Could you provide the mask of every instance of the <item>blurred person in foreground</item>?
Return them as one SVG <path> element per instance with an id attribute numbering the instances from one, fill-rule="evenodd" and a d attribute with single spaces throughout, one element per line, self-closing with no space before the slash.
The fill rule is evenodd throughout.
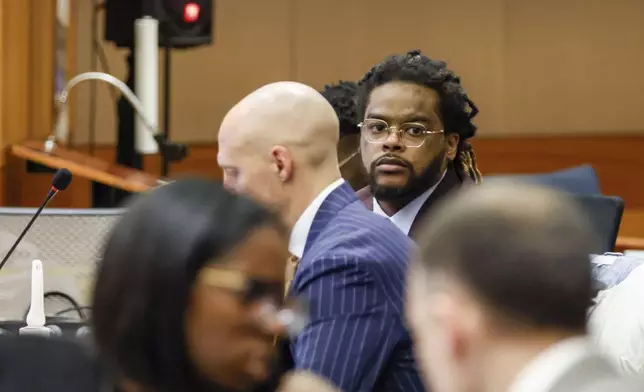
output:
<path id="1" fill-rule="evenodd" d="M 247 194 L 278 212 L 291 231 L 288 248 L 295 258 L 295 274 L 288 290 L 289 296 L 304 296 L 310 299 L 311 323 L 289 344 L 295 369 L 308 370 L 326 379 L 344 391 L 418 391 L 424 389 L 413 362 L 411 340 L 403 319 L 404 279 L 413 242 L 388 220 L 367 210 L 350 186 L 342 179 L 338 165 L 337 149 L 339 120 L 332 107 L 322 95 L 310 87 L 294 82 L 279 82 L 264 86 L 247 96 L 225 116 L 218 135 L 219 143 L 218 163 L 223 169 L 225 186 L 235 192 Z"/>
<path id="2" fill-rule="evenodd" d="M 0 333 L 0 391 L 5 392 L 114 392 L 109 389 L 102 389 L 107 385 L 111 385 L 111 381 L 106 377 L 100 364 L 88 349 L 81 344 L 70 339 L 53 337 L 46 337 L 29 335 L 17 336 Z"/>
<path id="3" fill-rule="evenodd" d="M 273 318 L 283 302 L 284 273 L 288 233 L 277 217 L 249 199 L 229 193 L 219 183 L 195 179 L 177 181 L 136 198 L 111 232 L 98 267 L 93 300 L 93 332 L 100 357 L 112 374 L 116 390 L 121 392 L 248 391 L 270 381 L 274 360 L 274 336 L 283 331 Z"/>
<path id="4" fill-rule="evenodd" d="M 340 138 L 337 146 L 339 163 L 342 176 L 355 190 L 361 189 L 368 185 L 360 157 L 360 128 L 358 127 L 357 102 L 357 95 L 358 87 L 355 82 L 345 81 L 339 81 L 337 83 L 325 86 L 321 93 L 333 107 L 338 117 L 339 121 Z"/>
<path id="5" fill-rule="evenodd" d="M 642 259 L 621 256 L 620 259 L 630 259 L 625 262 L 633 265 L 640 264 L 622 280 L 617 284 L 599 292 L 595 300 L 596 304 L 591 311 L 589 319 L 589 328 L 596 344 L 604 355 L 614 363 L 623 374 L 644 377 L 644 306 L 644 267 Z"/>
<path id="6" fill-rule="evenodd" d="M 479 111 L 463 89 L 460 79 L 443 61 L 433 60 L 415 50 L 403 55 L 390 56 L 372 68 L 359 83 L 357 107 L 360 132 L 360 147 L 363 165 L 368 176 L 369 186 L 358 191 L 359 198 L 377 214 L 387 217 L 407 235 L 413 235 L 423 218 L 437 201 L 465 184 L 477 184 L 481 182 L 481 174 L 477 168 L 475 155 L 469 139 L 475 136 L 477 128 L 472 121 Z"/>
<path id="7" fill-rule="evenodd" d="M 643 386 L 619 377 L 615 369 L 598 354 L 587 336 L 586 319 L 593 292 L 589 258 L 597 244 L 590 221 L 572 199 L 553 190 L 517 183 L 498 182 L 464 190 L 435 210 L 418 234 L 420 253 L 410 269 L 407 314 L 413 333 L 417 356 L 428 383 L 434 392 L 501 392 L 641 391 Z"/>

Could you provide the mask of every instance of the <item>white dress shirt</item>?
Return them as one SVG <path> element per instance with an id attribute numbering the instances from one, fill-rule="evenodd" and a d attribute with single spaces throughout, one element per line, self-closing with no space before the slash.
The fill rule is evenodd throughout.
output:
<path id="1" fill-rule="evenodd" d="M 596 300 L 597 304 L 591 312 L 589 320 L 589 330 L 601 353 L 615 365 L 623 373 L 627 375 L 644 375 L 644 264 L 636 268 L 620 283 L 613 287 L 599 293 Z"/>
<path id="2" fill-rule="evenodd" d="M 392 216 L 387 215 L 380 206 L 375 198 L 373 200 L 373 212 L 379 215 L 386 217 L 392 221 L 404 234 L 408 235 L 412 225 L 417 215 L 421 208 L 443 179 L 446 173 L 445 171 L 438 182 L 433 186 L 412 201 Z"/>
<path id="3" fill-rule="evenodd" d="M 340 178 L 327 186 L 319 193 L 304 211 L 298 219 L 292 229 L 289 242 L 289 252 L 299 258 L 302 258 L 311 226 L 319 209 L 327 197 L 337 188 L 345 182 L 344 179 Z"/>
<path id="4" fill-rule="evenodd" d="M 555 344 L 541 352 L 526 366 L 522 370 L 517 376 L 508 390 L 508 392 L 545 392 L 550 390 L 561 377 L 575 365 L 593 353 L 591 344 L 588 338 L 584 337 L 567 339 Z"/>

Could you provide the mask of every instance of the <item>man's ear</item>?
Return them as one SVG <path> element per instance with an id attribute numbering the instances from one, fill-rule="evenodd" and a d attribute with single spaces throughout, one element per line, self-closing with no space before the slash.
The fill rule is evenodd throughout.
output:
<path id="1" fill-rule="evenodd" d="M 293 173 L 293 161 L 291 153 L 285 146 L 277 145 L 279 146 L 274 146 L 271 150 L 271 159 L 274 171 L 279 177 L 282 183 L 287 182 L 291 180 Z"/>
<path id="2" fill-rule="evenodd" d="M 446 146 L 446 157 L 449 161 L 453 161 L 456 157 L 459 142 L 460 138 L 457 133 L 450 133 L 445 136 Z"/>
<path id="3" fill-rule="evenodd" d="M 481 339 L 481 334 L 483 330 L 483 320 L 481 310 L 475 301 L 466 294 L 462 296 L 462 292 L 456 300 L 451 316 L 453 334 L 452 338 L 453 350 L 455 356 L 462 358 L 471 357 L 472 353 L 471 351 L 476 348 L 471 343 Z"/>
<path id="4" fill-rule="evenodd" d="M 439 293 L 433 296 L 430 309 L 428 309 L 433 324 L 439 326 L 439 330 L 445 334 L 442 337 L 443 343 L 448 351 L 450 356 L 457 358 L 462 358 L 468 355 L 469 345 L 472 333 L 472 327 L 468 322 L 468 315 L 465 314 L 459 299 L 452 294 L 443 293 Z"/>

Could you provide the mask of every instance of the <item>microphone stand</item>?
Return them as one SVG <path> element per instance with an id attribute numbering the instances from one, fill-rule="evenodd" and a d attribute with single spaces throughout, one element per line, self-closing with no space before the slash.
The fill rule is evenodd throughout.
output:
<path id="1" fill-rule="evenodd" d="M 91 80 L 101 81 L 110 84 L 119 90 L 123 96 L 131 105 L 135 112 L 139 117 L 147 130 L 151 133 L 158 146 L 162 156 L 169 161 L 179 161 L 187 156 L 188 150 L 186 145 L 172 143 L 168 141 L 165 135 L 146 115 L 141 102 L 127 85 L 120 80 L 113 76 L 102 72 L 86 72 L 78 75 L 69 80 L 65 87 L 56 97 L 58 113 L 53 133 L 48 138 L 44 145 L 44 151 L 51 154 L 56 147 L 58 140 L 66 141 L 68 137 L 68 115 L 67 110 L 69 93 L 74 87 L 83 82 Z M 158 185 L 165 185 L 167 182 L 158 179 Z"/>
<path id="2" fill-rule="evenodd" d="M 51 152 L 55 146 L 58 139 L 66 141 L 68 137 L 67 118 L 68 97 L 70 92 L 74 87 L 83 82 L 92 80 L 105 82 L 117 88 L 132 106 L 148 130 L 154 135 L 161 133 L 147 117 L 140 101 L 128 86 L 120 80 L 113 76 L 102 72 L 88 72 L 77 75 L 69 80 L 63 89 L 56 98 L 58 110 L 58 113 L 54 129 L 54 133 L 50 135 L 45 145 L 46 152 Z"/>
<path id="3" fill-rule="evenodd" d="M 0 270 L 2 269 L 10 257 L 14 252 L 20 243 L 35 221 L 39 216 L 43 210 L 54 196 L 58 193 L 58 189 L 52 188 L 48 194 L 44 202 L 40 206 L 34 215 L 33 215 L 28 223 L 19 236 L 0 263 Z"/>

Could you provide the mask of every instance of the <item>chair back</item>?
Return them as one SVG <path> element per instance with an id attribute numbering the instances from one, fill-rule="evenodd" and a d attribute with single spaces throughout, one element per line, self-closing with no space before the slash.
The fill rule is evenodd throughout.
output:
<path id="1" fill-rule="evenodd" d="M 575 195 L 584 195 L 601 194 L 600 184 L 595 171 L 592 166 L 588 165 L 579 166 L 550 173 L 531 174 L 521 175 L 502 175 L 486 176 L 485 179 L 516 180 L 524 182 L 525 181 L 562 190 Z"/>
<path id="2" fill-rule="evenodd" d="M 614 249 L 624 209 L 624 201 L 620 197 L 599 195 L 578 195 L 574 197 L 577 201 L 588 214 L 599 237 L 601 248 L 597 251 L 602 252 L 612 252 Z"/>

